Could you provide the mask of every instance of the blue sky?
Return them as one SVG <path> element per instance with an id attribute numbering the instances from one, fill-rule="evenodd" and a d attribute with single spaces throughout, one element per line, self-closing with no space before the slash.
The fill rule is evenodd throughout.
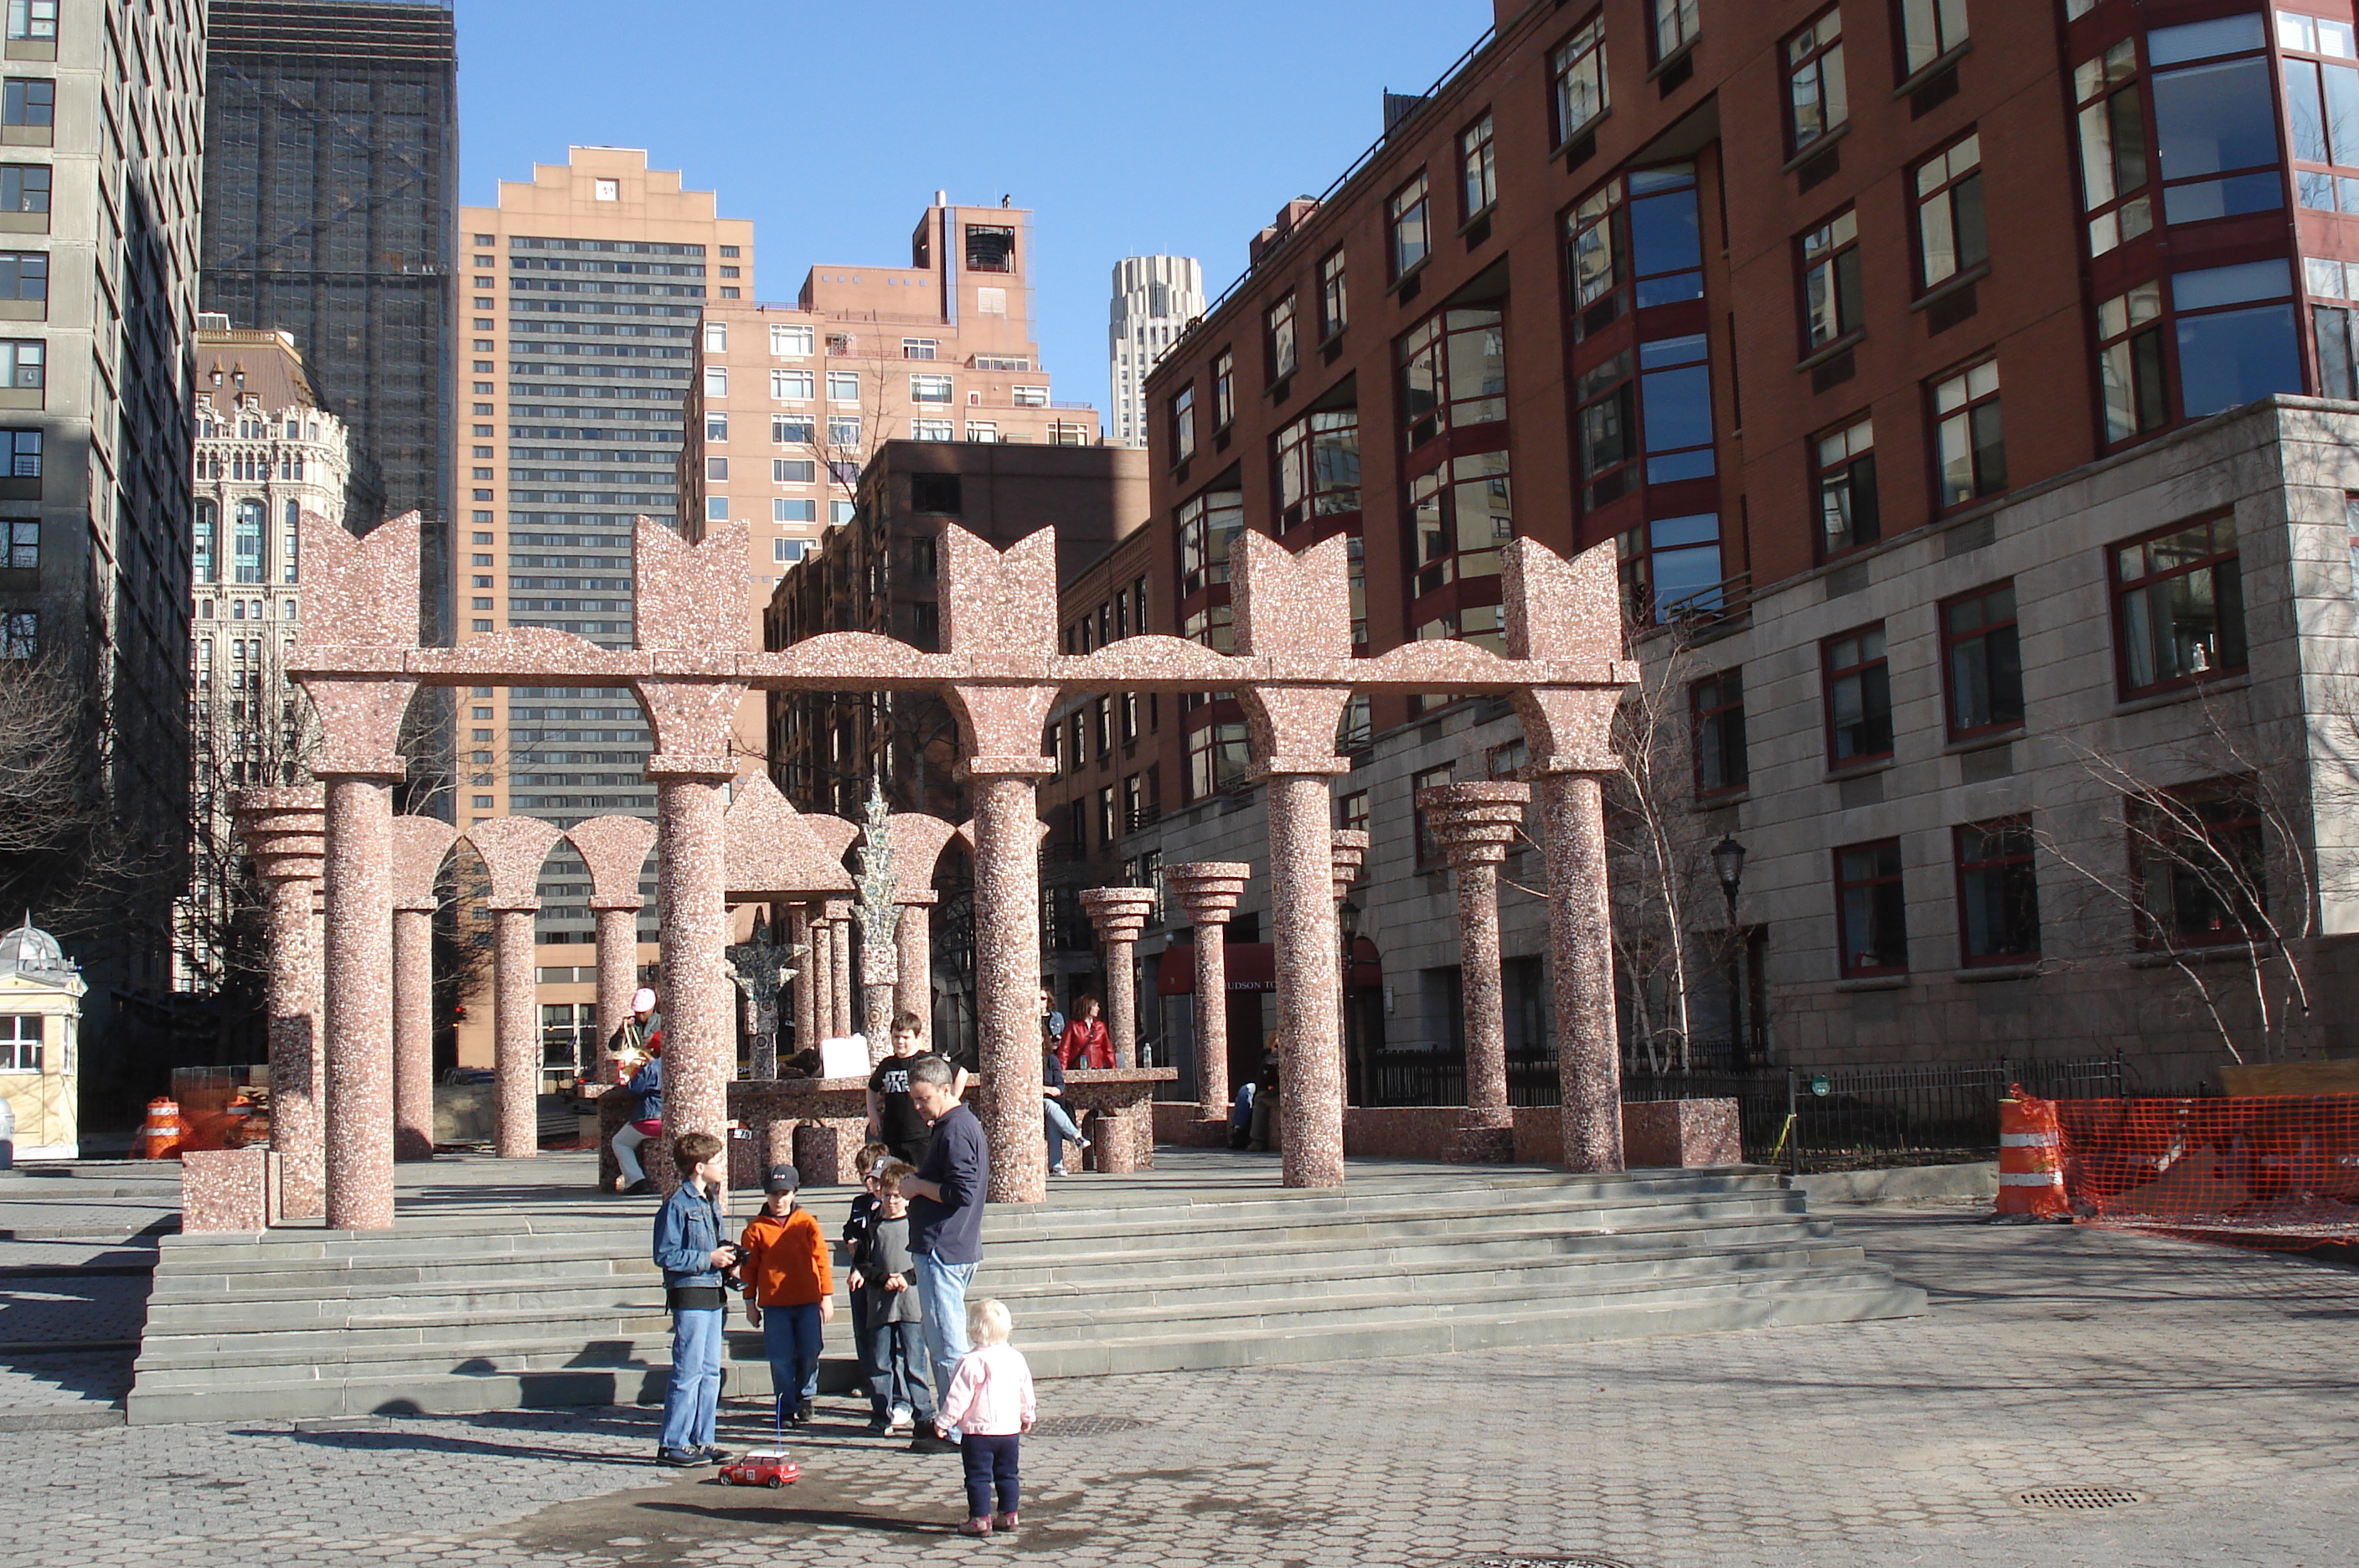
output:
<path id="1" fill-rule="evenodd" d="M 937 188 L 962 202 L 994 203 L 1006 192 L 1038 213 L 1033 282 L 1044 357 L 1061 397 L 1105 404 L 1108 271 L 1125 254 L 1196 255 L 1214 295 L 1244 267 L 1245 241 L 1292 195 L 1321 191 L 1380 130 L 1380 93 L 1423 91 L 1489 24 L 1490 0 L 1195 0 L 1175 5 L 1031 0 L 984 6 L 929 1 L 812 5 L 795 0 L 678 0 L 665 6 L 605 0 L 458 0 L 463 201 L 489 205 L 500 178 L 527 179 L 531 163 L 561 161 L 569 143 L 646 146 L 656 166 L 682 169 L 690 187 L 717 191 L 723 214 L 756 222 L 760 299 L 790 299 L 812 263 L 903 264 L 914 223 Z"/>

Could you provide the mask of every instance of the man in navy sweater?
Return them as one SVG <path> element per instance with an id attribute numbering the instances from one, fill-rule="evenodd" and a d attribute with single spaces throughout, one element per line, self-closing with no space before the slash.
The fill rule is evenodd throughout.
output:
<path id="1" fill-rule="evenodd" d="M 931 1138 L 918 1174 L 902 1179 L 901 1190 L 908 1198 L 909 1239 L 929 1358 L 937 1388 L 946 1388 L 958 1359 L 967 1352 L 965 1295 L 982 1255 L 980 1233 L 988 1174 L 988 1145 L 978 1118 L 959 1100 L 957 1070 L 943 1058 L 921 1054 L 908 1068 L 909 1095 L 916 1110 L 931 1127 Z M 936 1427 L 919 1429 L 910 1447 L 914 1453 L 957 1452 L 956 1435 Z"/>

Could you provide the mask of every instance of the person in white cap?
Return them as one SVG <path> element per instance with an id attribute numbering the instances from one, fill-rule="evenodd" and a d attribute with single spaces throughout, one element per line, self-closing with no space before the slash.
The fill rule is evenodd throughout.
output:
<path id="1" fill-rule="evenodd" d="M 662 1132 L 662 1049 L 660 1023 L 656 1015 L 657 995 L 651 987 L 640 987 L 632 997 L 632 1015 L 620 1025 L 607 1042 L 617 1085 L 636 1101 L 636 1113 L 611 1139 L 621 1172 L 616 1181 L 617 1190 L 630 1194 L 653 1191 L 636 1152 L 641 1144 Z"/>

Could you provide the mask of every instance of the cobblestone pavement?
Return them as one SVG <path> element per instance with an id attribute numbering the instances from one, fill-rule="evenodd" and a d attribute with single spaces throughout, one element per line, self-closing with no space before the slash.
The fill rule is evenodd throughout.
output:
<path id="1" fill-rule="evenodd" d="M 1839 1223 L 1934 1300 L 1920 1321 L 1258 1370 L 1044 1383 L 1043 1415 L 1065 1429 L 1027 1440 L 1027 1530 L 1014 1541 L 958 1539 L 957 1460 L 915 1456 L 857 1434 L 850 1404 L 827 1401 L 820 1431 L 793 1445 L 806 1478 L 783 1491 L 742 1490 L 650 1468 L 651 1413 L 628 1410 L 396 1420 L 342 1431 L 285 1422 L 0 1435 L 0 1565 L 150 1563 L 159 1555 L 234 1562 L 637 1564 L 934 1564 L 994 1555 L 1056 1564 L 1248 1565 L 1453 1564 L 1566 1557 L 1658 1568 L 2234 1564 L 2313 1568 L 2359 1563 L 2359 1434 L 2353 1423 L 2359 1270 L 2329 1263 L 2063 1228 L 1990 1228 L 1956 1211 L 1847 1211 Z M 2018 1505 L 2016 1493 L 2056 1485 L 2122 1487 L 2147 1499 L 2109 1512 L 2050 1512 Z M 731 1409 L 725 1443 L 759 1438 L 767 1417 L 748 1406 Z"/>

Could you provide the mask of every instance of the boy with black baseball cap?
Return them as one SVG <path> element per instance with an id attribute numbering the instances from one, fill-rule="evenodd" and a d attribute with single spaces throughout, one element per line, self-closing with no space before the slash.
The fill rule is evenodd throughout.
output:
<path id="1" fill-rule="evenodd" d="M 823 1324 L 833 1315 L 832 1285 L 828 1247 L 815 1216 L 797 1204 L 800 1175 L 793 1165 L 779 1165 L 767 1171 L 766 1207 L 748 1223 L 739 1244 L 740 1276 L 745 1287 L 748 1324 L 762 1329 L 782 1424 L 802 1425 L 810 1421 L 818 1384 Z"/>

